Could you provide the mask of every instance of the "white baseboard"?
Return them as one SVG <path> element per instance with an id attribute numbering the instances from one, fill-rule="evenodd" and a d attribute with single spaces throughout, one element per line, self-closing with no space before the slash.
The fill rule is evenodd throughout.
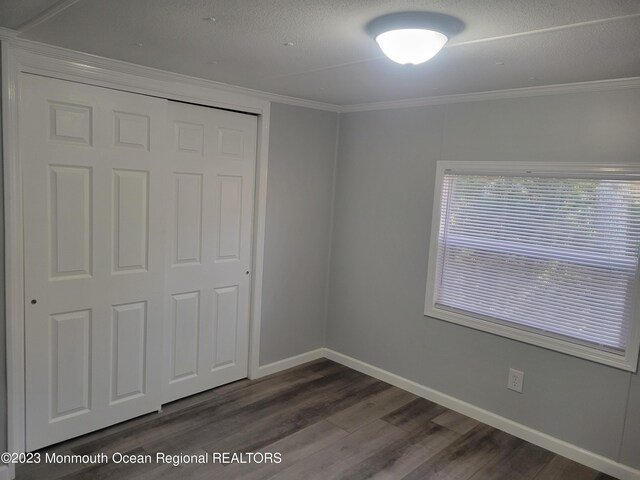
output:
<path id="1" fill-rule="evenodd" d="M 640 471 L 633 468 L 551 436 L 448 395 L 356 359 L 329 349 L 324 348 L 324 356 L 329 359 L 388 383 L 434 402 L 536 445 L 577 462 L 622 480 L 640 480 Z"/>
<path id="2" fill-rule="evenodd" d="M 325 348 L 318 348 L 318 349 L 310 351 L 291 357 L 284 359 L 259 367 L 257 375 L 252 378 L 259 378 L 276 373 L 311 361 L 319 359 L 324 357 Z"/>
<path id="3" fill-rule="evenodd" d="M 15 478 L 15 470 L 14 465 L 0 465 L 0 480 L 11 480 Z"/>

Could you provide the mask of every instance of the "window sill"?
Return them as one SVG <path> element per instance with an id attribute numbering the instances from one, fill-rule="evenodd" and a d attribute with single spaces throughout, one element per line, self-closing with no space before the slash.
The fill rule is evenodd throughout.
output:
<path id="1" fill-rule="evenodd" d="M 425 307 L 424 315 L 430 317 L 514 340 L 595 362 L 635 373 L 637 370 L 638 352 L 631 353 L 629 348 L 625 355 L 610 352 L 539 333 L 481 319 L 455 312 L 427 303 Z"/>

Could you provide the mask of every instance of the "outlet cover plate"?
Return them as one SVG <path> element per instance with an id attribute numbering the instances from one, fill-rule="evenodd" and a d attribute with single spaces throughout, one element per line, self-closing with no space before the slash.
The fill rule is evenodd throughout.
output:
<path id="1" fill-rule="evenodd" d="M 516 392 L 522 393 L 523 388 L 523 384 L 524 372 L 510 368 L 509 370 L 509 374 L 507 388 Z"/>

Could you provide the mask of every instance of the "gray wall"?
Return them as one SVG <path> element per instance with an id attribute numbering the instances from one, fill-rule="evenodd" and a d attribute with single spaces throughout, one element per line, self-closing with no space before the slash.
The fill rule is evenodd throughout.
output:
<path id="1" fill-rule="evenodd" d="M 441 160 L 636 162 L 640 160 L 640 90 L 623 90 L 465 103 L 341 115 L 330 278 L 330 295 L 327 334 L 328 347 L 610 458 L 640 468 L 640 381 L 635 374 L 423 316 L 423 311 L 436 161 Z M 524 394 L 518 394 L 505 389 L 509 366 L 525 371 Z M 626 412 L 630 384 L 629 408 Z"/>
<path id="2" fill-rule="evenodd" d="M 324 328 L 326 313 L 327 282 L 336 140 L 338 116 L 334 113 L 274 103 L 271 107 L 267 200 L 261 331 L 260 364 L 263 365 L 324 346 Z"/>

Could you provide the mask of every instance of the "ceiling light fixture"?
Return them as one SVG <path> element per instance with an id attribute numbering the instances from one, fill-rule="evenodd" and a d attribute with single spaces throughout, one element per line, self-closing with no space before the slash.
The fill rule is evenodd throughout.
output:
<path id="1" fill-rule="evenodd" d="M 414 65 L 423 63 L 434 57 L 444 46 L 450 37 L 462 31 L 464 24 L 456 18 L 442 14 L 430 12 L 401 12 L 387 15 L 377 18 L 368 24 L 367 29 L 368 33 L 374 37 L 384 54 L 396 63 Z"/>

